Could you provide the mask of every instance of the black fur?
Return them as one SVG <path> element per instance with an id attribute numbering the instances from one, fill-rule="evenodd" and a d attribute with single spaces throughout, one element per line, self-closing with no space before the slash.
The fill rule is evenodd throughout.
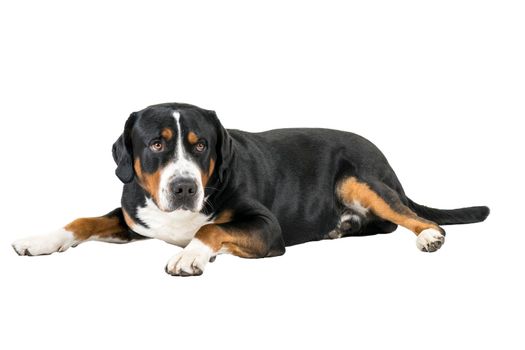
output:
<path id="1" fill-rule="evenodd" d="M 484 221 L 488 216 L 490 212 L 489 208 L 485 206 L 470 207 L 466 208 L 448 210 L 432 208 L 417 204 L 407 197 L 409 207 L 413 209 L 418 215 L 442 225 L 461 224 L 466 224 Z"/>
<path id="2" fill-rule="evenodd" d="M 133 167 L 132 160 L 133 156 L 132 153 L 131 132 L 138 114 L 132 113 L 126 122 L 123 134 L 119 137 L 117 141 L 113 144 L 112 151 L 113 158 L 117 164 L 117 168 L 115 172 L 118 178 L 124 183 L 128 183 L 132 181 L 134 177 Z"/>
<path id="3" fill-rule="evenodd" d="M 224 128 L 214 112 L 185 104 L 171 103 L 153 106 L 131 115 L 126 124 L 123 134 L 113 146 L 113 156 L 117 164 L 116 174 L 125 183 L 122 201 L 123 207 L 133 219 L 139 221 L 135 214 L 137 206 L 143 206 L 149 194 L 139 185 L 133 171 L 133 159 L 139 157 L 145 170 L 151 172 L 169 161 L 168 156 L 153 156 L 147 152 L 147 142 L 158 135 L 160 129 L 168 125 L 172 111 L 179 111 L 183 127 L 205 137 L 208 144 L 207 153 L 193 158 L 206 172 L 210 158 L 216 159 L 216 166 L 205 191 L 209 203 L 203 207 L 203 213 L 214 216 L 225 210 L 233 210 L 235 219 L 224 227 L 244 228 L 258 235 L 266 244 L 268 249 L 260 255 L 278 255 L 284 253 L 284 245 L 292 245 L 321 239 L 336 226 L 344 208 L 336 196 L 335 187 L 341 179 L 352 176 L 366 183 L 388 203 L 395 205 L 394 196 L 422 217 L 444 224 L 472 223 L 484 220 L 488 214 L 488 208 L 481 207 L 447 210 L 431 209 L 412 202 L 405 194 L 399 180 L 382 153 L 369 141 L 354 133 L 324 129 L 281 129 L 258 133 L 252 133 Z M 372 215 L 354 235 L 366 235 L 393 232 L 397 225 Z"/>

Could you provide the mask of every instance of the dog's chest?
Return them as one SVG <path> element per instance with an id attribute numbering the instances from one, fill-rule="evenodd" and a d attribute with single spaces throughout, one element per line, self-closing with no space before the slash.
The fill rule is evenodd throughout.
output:
<path id="1" fill-rule="evenodd" d="M 177 210 L 169 213 L 161 211 L 152 201 L 148 199 L 145 206 L 137 208 L 137 217 L 149 227 L 138 224 L 133 225 L 132 230 L 139 234 L 147 237 L 156 238 L 181 247 L 185 247 L 192 239 L 200 227 L 209 223 L 209 217 L 200 213 L 196 213 L 184 210 Z"/>

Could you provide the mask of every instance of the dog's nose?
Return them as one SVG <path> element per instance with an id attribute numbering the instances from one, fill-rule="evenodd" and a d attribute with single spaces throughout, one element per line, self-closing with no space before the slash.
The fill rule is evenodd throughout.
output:
<path id="1" fill-rule="evenodd" d="M 183 179 L 176 180 L 173 184 L 173 190 L 174 194 L 177 198 L 192 197 L 196 194 L 197 190 L 197 186 L 196 182 L 192 179 L 186 178 L 181 178 Z"/>

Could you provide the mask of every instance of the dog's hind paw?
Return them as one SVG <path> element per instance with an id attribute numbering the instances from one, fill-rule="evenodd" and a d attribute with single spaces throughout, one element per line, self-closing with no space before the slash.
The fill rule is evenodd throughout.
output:
<path id="1" fill-rule="evenodd" d="M 436 229 L 426 229 L 421 232 L 417 237 L 416 244 L 419 250 L 426 252 L 434 252 L 441 248 L 445 240 L 445 236 Z"/>

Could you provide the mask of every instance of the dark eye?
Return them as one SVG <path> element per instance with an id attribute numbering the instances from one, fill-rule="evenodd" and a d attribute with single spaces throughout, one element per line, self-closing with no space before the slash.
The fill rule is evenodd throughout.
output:
<path id="1" fill-rule="evenodd" d="M 155 141 L 148 147 L 154 152 L 160 152 L 164 150 L 164 144 L 160 141 Z"/>
<path id="2" fill-rule="evenodd" d="M 204 142 L 197 142 L 194 146 L 195 151 L 200 153 L 204 151 L 206 148 L 206 146 Z"/>

